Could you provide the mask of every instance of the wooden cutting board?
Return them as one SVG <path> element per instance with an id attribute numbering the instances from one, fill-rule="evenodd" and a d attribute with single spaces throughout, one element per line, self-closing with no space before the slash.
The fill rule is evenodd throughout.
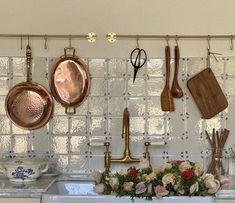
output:
<path id="1" fill-rule="evenodd" d="M 195 76 L 188 80 L 187 84 L 188 88 L 194 99 L 199 109 L 202 114 L 203 118 L 208 119 L 212 118 L 213 117 L 220 112 L 227 108 L 228 104 L 227 100 L 224 95 L 213 73 L 211 69 L 207 68 L 202 71 L 195 75 Z"/>

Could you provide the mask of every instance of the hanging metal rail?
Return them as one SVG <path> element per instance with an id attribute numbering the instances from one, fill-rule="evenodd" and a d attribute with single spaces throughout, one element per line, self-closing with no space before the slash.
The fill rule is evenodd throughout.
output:
<path id="1" fill-rule="evenodd" d="M 232 41 L 235 37 L 235 35 L 127 35 L 117 34 L 113 32 L 111 32 L 107 34 L 106 37 L 109 42 L 114 42 L 118 39 L 161 39 L 168 40 L 172 39 L 176 40 L 181 39 L 204 39 L 208 40 L 215 39 L 229 39 Z"/>
<path id="2" fill-rule="evenodd" d="M 97 37 L 97 35 L 95 33 L 91 32 L 87 34 L 79 34 L 67 35 L 47 34 L 0 34 L 0 38 L 21 38 L 19 39 L 28 38 L 43 38 L 44 40 L 50 38 L 55 38 L 74 39 L 84 39 L 89 41 L 90 42 L 95 42 Z"/>

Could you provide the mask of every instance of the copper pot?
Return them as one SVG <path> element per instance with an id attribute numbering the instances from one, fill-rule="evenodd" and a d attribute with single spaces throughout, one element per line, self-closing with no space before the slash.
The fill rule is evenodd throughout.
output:
<path id="1" fill-rule="evenodd" d="M 64 55 L 60 56 L 60 58 L 54 63 L 51 71 L 50 80 L 50 85 L 51 91 L 56 100 L 65 108 L 65 114 L 76 114 L 76 107 L 80 106 L 84 102 L 88 96 L 90 89 L 90 77 L 88 69 L 86 65 L 79 57 L 75 55 L 75 48 L 70 47 L 64 49 Z M 67 51 L 72 51 L 72 54 L 68 54 Z"/>
<path id="2" fill-rule="evenodd" d="M 51 117 L 53 113 L 54 108 L 54 104 L 53 99 L 49 92 L 42 86 L 32 81 L 30 76 L 31 64 L 31 49 L 29 45 L 27 45 L 26 49 L 27 81 L 18 84 L 11 89 L 6 97 L 5 102 L 5 109 L 8 116 L 13 123 L 20 127 L 24 129 L 33 130 L 37 129 L 43 126 L 48 122 Z"/>

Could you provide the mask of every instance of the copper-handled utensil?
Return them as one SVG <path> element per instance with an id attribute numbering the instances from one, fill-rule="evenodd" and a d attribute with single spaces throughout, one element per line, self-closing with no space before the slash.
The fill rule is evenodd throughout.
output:
<path id="1" fill-rule="evenodd" d="M 166 72 L 166 79 L 165 86 L 161 94 L 161 105 L 162 111 L 174 111 L 174 105 L 172 93 L 171 93 L 169 85 L 170 73 L 170 47 L 167 45 L 165 48 L 165 54 Z"/>
<path id="2" fill-rule="evenodd" d="M 176 45 L 174 50 L 175 58 L 175 69 L 173 81 L 171 88 L 171 93 L 174 98 L 181 98 L 183 95 L 183 91 L 178 82 L 178 77 L 179 63 L 180 55 L 179 51 L 179 47 L 180 46 Z"/>

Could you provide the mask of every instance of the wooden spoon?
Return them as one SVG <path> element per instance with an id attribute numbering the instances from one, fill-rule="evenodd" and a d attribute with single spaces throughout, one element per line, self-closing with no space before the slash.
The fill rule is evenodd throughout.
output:
<path id="1" fill-rule="evenodd" d="M 161 94 L 161 105 L 162 111 L 174 111 L 174 104 L 173 99 L 169 86 L 170 70 L 170 48 L 171 47 L 167 46 L 165 48 L 165 55 L 166 71 L 166 79 L 165 86 Z"/>
<path id="2" fill-rule="evenodd" d="M 183 95 L 183 91 L 178 83 L 178 76 L 179 62 L 180 56 L 179 49 L 178 45 L 176 45 L 174 50 L 175 56 L 175 69 L 173 81 L 171 89 L 172 96 L 175 98 L 181 98 Z"/>

